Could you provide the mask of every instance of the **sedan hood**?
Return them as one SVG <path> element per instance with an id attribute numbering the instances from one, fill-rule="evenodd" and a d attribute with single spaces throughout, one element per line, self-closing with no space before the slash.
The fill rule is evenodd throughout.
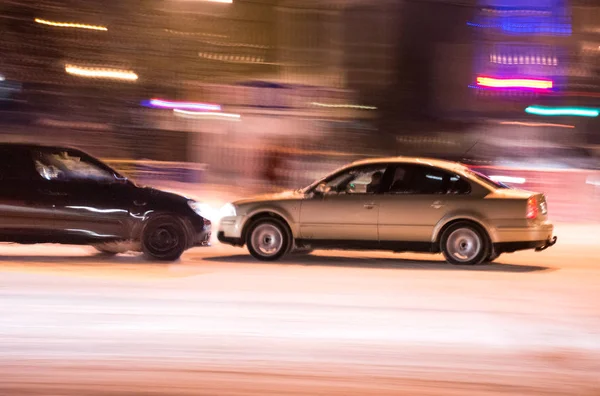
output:
<path id="1" fill-rule="evenodd" d="M 233 202 L 234 206 L 264 202 L 281 201 L 286 200 L 290 200 L 302 198 L 304 194 L 298 191 L 291 190 L 277 193 L 264 194 L 240 200 Z"/>

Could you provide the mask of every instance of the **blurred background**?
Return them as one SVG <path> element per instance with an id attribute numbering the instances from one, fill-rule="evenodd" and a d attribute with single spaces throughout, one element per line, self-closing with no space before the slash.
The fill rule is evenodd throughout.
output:
<path id="1" fill-rule="evenodd" d="M 593 0 L 152 0 L 110 2 L 95 0 L 8 0 L 1 3 L 0 112 L 2 140 L 74 145 L 95 154 L 142 182 L 235 186 L 257 189 L 299 187 L 349 161 L 371 156 L 406 155 L 431 156 L 463 161 L 503 181 L 547 193 L 555 220 L 600 221 L 599 201 L 600 109 L 600 4 Z"/>

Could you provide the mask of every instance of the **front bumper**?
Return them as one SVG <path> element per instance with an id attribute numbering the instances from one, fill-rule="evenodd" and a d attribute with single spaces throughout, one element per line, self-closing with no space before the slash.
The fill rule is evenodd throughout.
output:
<path id="1" fill-rule="evenodd" d="M 196 234 L 194 239 L 194 243 L 193 246 L 196 247 L 205 247 L 210 246 L 211 236 L 212 234 L 210 228 L 209 229 Z"/>
<path id="2" fill-rule="evenodd" d="M 220 220 L 218 234 L 217 233 L 218 239 L 221 243 L 237 246 L 243 246 L 243 238 L 242 234 L 244 222 L 244 216 L 228 216 L 230 217 L 225 217 Z"/>

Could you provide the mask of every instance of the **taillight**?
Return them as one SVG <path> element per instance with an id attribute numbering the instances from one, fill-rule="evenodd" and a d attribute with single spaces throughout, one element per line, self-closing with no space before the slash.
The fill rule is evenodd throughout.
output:
<path id="1" fill-rule="evenodd" d="M 527 207 L 526 218 L 529 219 L 533 219 L 537 218 L 538 214 L 538 210 L 537 199 L 534 197 L 530 197 L 527 202 Z"/>

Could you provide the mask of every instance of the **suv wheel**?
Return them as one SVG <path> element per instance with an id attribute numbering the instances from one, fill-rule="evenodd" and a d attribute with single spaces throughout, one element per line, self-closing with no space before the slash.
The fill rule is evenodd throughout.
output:
<path id="1" fill-rule="evenodd" d="M 458 223 L 449 227 L 443 234 L 441 240 L 441 250 L 445 258 L 449 263 L 457 265 L 474 265 L 481 264 L 490 254 L 490 250 L 488 241 L 484 233 L 477 227 L 469 223 Z"/>
<path id="2" fill-rule="evenodd" d="M 263 261 L 274 261 L 279 259 L 287 253 L 291 246 L 291 236 L 287 228 L 283 222 L 277 219 L 261 219 L 252 225 L 248 232 L 246 241 L 250 254 L 257 259 Z"/>
<path id="3" fill-rule="evenodd" d="M 185 229 L 179 220 L 170 216 L 160 216 L 151 220 L 144 228 L 142 235 L 142 249 L 145 256 L 153 260 L 166 261 L 174 261 L 180 258 L 187 246 L 187 238 Z"/>

